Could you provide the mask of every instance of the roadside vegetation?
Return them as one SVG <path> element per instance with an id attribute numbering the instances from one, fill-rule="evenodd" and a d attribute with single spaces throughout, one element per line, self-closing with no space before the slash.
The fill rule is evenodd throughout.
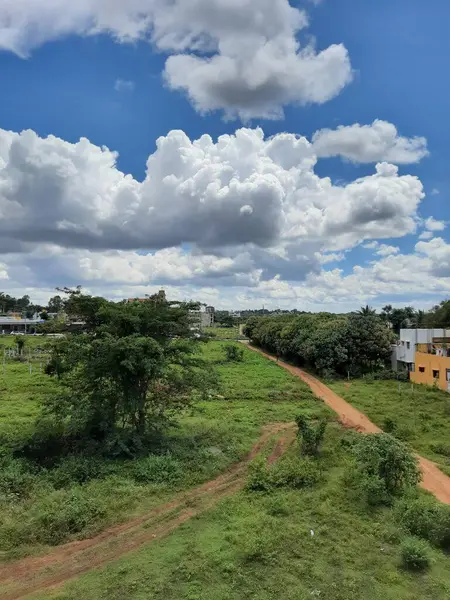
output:
<path id="1" fill-rule="evenodd" d="M 291 600 L 322 598 L 330 600 L 410 600 L 417 598 L 447 599 L 450 591 L 450 575 L 441 533 L 450 531 L 449 509 L 416 489 L 415 462 L 407 448 L 386 434 L 382 446 L 372 447 L 369 461 L 362 451 L 363 435 L 344 430 L 336 421 L 327 424 L 322 446 L 314 457 L 306 455 L 302 449 L 302 434 L 278 462 L 268 467 L 260 458 L 252 465 L 245 490 L 220 502 L 216 507 L 192 519 L 174 531 L 166 539 L 150 544 L 103 569 L 94 571 L 53 592 L 52 597 L 62 600 L 88 599 L 151 598 L 155 600 L 238 600 L 242 598 L 274 600 L 281 597 Z M 371 482 L 400 480 L 402 485 L 386 486 L 386 495 L 372 502 L 360 494 L 360 489 L 353 475 L 356 470 Z M 404 455 L 395 473 L 387 467 L 393 453 Z M 433 538 L 428 527 L 433 518 L 440 525 L 431 531 L 441 531 Z M 378 436 L 369 436 L 370 446 Z M 313 420 L 307 419 L 310 426 L 318 424 Z M 42 600 L 49 595 L 32 596 Z"/>
<path id="2" fill-rule="evenodd" d="M 330 414 L 302 382 L 240 345 L 220 342 L 198 343 L 198 354 L 194 355 L 203 377 L 212 369 L 215 374 L 212 380 L 208 374 L 208 389 L 195 397 L 195 403 L 183 402 L 182 408 L 168 425 L 152 432 L 137 449 L 135 436 L 130 445 L 127 434 L 120 438 L 121 430 L 115 432 L 115 440 L 119 439 L 121 452 L 103 436 L 95 438 L 92 432 L 84 438 L 78 434 L 87 426 L 73 407 L 70 398 L 80 397 L 79 372 L 73 383 L 64 379 L 72 376 L 66 354 L 67 348 L 75 356 L 73 346 L 65 340 L 57 342 L 51 364 L 58 362 L 62 369 L 61 377 L 46 375 L 35 360 L 31 375 L 28 364 L 7 359 L 1 379 L 0 424 L 0 557 L 6 560 L 41 551 L 47 546 L 91 536 L 110 525 L 146 511 L 168 500 L 175 492 L 192 487 L 213 477 L 244 456 L 259 437 L 262 424 L 292 421 L 300 409 L 305 415 L 322 415 Z M 227 360 L 230 345 L 240 360 Z M 91 388 L 86 387 L 83 398 L 88 407 Z M 84 343 L 85 336 L 74 336 L 74 344 Z M 77 436 L 73 436 L 74 426 L 80 427 Z M 91 364 L 88 369 L 97 368 L 97 364 Z"/>
<path id="3" fill-rule="evenodd" d="M 376 380 L 370 378 L 348 381 L 341 381 L 337 380 L 328 382 L 329 387 L 351 404 L 366 414 L 373 422 L 386 431 L 390 432 L 401 440 L 408 442 L 416 451 L 439 464 L 446 473 L 450 475 L 450 397 L 448 393 L 431 386 L 412 385 L 404 382 Z"/>
<path id="4" fill-rule="evenodd" d="M 326 313 L 305 313 L 297 316 L 251 317 L 243 330 L 253 343 L 276 355 L 281 356 L 294 363 L 314 370 L 324 376 L 356 376 L 385 369 L 391 355 L 391 344 L 393 340 L 393 334 L 382 318 L 366 307 L 361 312 L 348 315 L 337 315 Z"/>

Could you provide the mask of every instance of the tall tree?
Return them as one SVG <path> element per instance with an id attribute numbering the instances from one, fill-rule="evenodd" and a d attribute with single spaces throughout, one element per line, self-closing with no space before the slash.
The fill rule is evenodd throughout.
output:
<path id="1" fill-rule="evenodd" d="M 84 444 L 90 444 L 94 440 L 102 451 L 138 452 L 143 449 L 149 435 L 166 427 L 179 412 L 214 383 L 213 377 L 204 361 L 198 355 L 199 342 L 191 337 L 188 314 L 190 305 L 174 304 L 160 298 L 154 303 L 151 298 L 145 302 L 115 303 L 81 294 L 76 291 L 69 292 L 68 307 L 87 324 L 85 335 L 71 336 L 55 344 L 48 372 L 58 375 L 65 391 L 56 398 L 50 398 L 45 404 L 45 412 L 55 418 Z"/>
<path id="2" fill-rule="evenodd" d="M 368 305 L 365 306 L 360 308 L 357 312 L 357 314 L 364 316 L 368 316 L 375 315 L 377 311 Z"/>

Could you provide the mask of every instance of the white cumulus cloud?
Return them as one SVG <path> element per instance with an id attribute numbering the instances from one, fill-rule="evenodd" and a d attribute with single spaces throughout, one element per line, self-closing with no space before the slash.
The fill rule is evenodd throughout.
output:
<path id="1" fill-rule="evenodd" d="M 52 136 L 43 139 L 31 130 L 18 134 L 0 130 L 0 251 L 28 251 L 37 244 L 46 243 L 89 249 L 161 249 L 189 243 L 204 249 L 218 249 L 248 244 L 265 249 L 278 246 L 295 251 L 299 244 L 312 243 L 314 252 L 323 246 L 332 251 L 348 248 L 362 240 L 398 237 L 416 231 L 418 219 L 417 210 L 424 193 L 418 177 L 407 175 L 399 176 L 396 167 L 387 163 L 377 163 L 374 174 L 356 180 L 344 186 L 334 186 L 328 177 L 321 178 L 314 171 L 315 157 L 310 143 L 304 138 L 284 133 L 265 140 L 262 129 L 240 129 L 233 135 L 220 136 L 216 143 L 207 134 L 192 142 L 182 131 L 173 131 L 158 140 L 156 152 L 148 158 L 146 176 L 143 183 L 121 172 L 116 167 L 117 154 L 83 139 L 74 145 Z"/>
<path id="2" fill-rule="evenodd" d="M 415 137 L 409 138 L 400 136 L 395 125 L 382 120 L 376 120 L 370 125 L 355 124 L 348 126 L 339 126 L 336 130 L 326 129 L 319 130 L 315 133 L 312 140 L 314 150 L 318 157 L 332 157 L 339 156 L 355 162 L 364 163 L 386 161 L 397 164 L 417 163 L 428 154 L 427 141 L 424 137 Z"/>
<path id="3" fill-rule="evenodd" d="M 224 110 L 227 116 L 248 119 L 255 117 L 278 118 L 283 115 L 283 106 L 290 103 L 323 103 L 337 95 L 352 80 L 352 71 L 346 47 L 339 43 L 319 51 L 311 44 L 300 46 L 296 34 L 309 25 L 306 13 L 290 5 L 289 0 L 127 0 L 24 0 L 0 0 L 0 49 L 10 50 L 21 56 L 26 56 L 37 46 L 70 34 L 84 35 L 109 34 L 122 43 L 142 39 L 153 43 L 156 48 L 170 55 L 166 63 L 164 74 L 169 87 L 185 91 L 195 107 L 201 111 Z"/>

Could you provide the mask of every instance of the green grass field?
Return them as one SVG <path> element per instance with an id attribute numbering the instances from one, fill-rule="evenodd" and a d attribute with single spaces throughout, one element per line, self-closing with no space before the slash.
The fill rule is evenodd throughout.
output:
<path id="1" fill-rule="evenodd" d="M 45 545 L 89 536 L 109 525 L 140 513 L 166 500 L 177 491 L 189 488 L 211 478 L 241 458 L 258 439 L 262 424 L 278 421 L 290 421 L 301 411 L 310 414 L 328 414 L 322 403 L 315 398 L 306 385 L 262 357 L 245 348 L 245 362 L 232 364 L 224 362 L 223 343 L 211 342 L 203 347 L 206 358 L 216 365 L 220 381 L 210 400 L 199 403 L 180 419 L 179 427 L 170 430 L 157 454 L 131 461 L 64 459 L 52 469 L 38 470 L 31 465 L 16 461 L 0 474 L 0 555 L 6 559 L 40 551 Z M 39 399 L 57 392 L 57 382 L 35 370 L 30 376 L 28 364 L 11 361 L 6 364 L 0 406 L 0 447 L 13 448 L 32 431 L 34 419 L 39 411 Z M 82 526 L 71 526 L 72 520 L 79 512 L 83 517 Z"/>
<path id="2" fill-rule="evenodd" d="M 332 389 L 357 408 L 361 410 L 376 424 L 382 428 L 386 428 L 386 420 L 391 420 L 394 425 L 394 433 L 401 439 L 408 442 L 415 450 L 439 464 L 450 475 L 450 394 L 431 387 L 414 385 L 392 381 L 379 381 L 367 382 L 363 380 L 355 380 L 349 383 L 345 382 L 334 382 L 329 384 Z"/>
<path id="3" fill-rule="evenodd" d="M 322 475 L 317 485 L 300 489 L 281 489 L 267 493 L 242 491 L 178 528 L 167 538 L 149 545 L 99 570 L 94 571 L 66 585 L 64 589 L 33 596 L 35 600 L 54 598 L 61 600 L 118 600 L 125 598 L 132 600 L 263 600 L 309 600 L 314 597 L 330 600 L 447 600 L 450 592 L 449 559 L 441 552 L 430 547 L 429 552 L 433 562 L 427 574 L 411 574 L 400 568 L 400 545 L 406 534 L 396 522 L 393 509 L 368 510 L 346 486 L 343 480 L 348 462 L 348 451 L 341 442 L 348 435 L 337 423 L 329 425 L 325 447 L 316 463 Z M 298 446 L 294 445 L 289 452 L 292 457 L 298 456 Z"/>
<path id="4" fill-rule="evenodd" d="M 220 340 L 228 339 L 231 340 L 241 339 L 245 339 L 245 336 L 241 336 L 239 332 L 239 327 L 228 327 L 230 328 L 222 327 L 210 327 L 212 328 L 207 328 L 203 331 L 207 334 L 211 334 L 215 339 Z"/>
<path id="5" fill-rule="evenodd" d="M 430 545 L 431 569 L 422 575 L 404 571 L 400 564 L 400 545 L 406 538 L 393 508 L 369 508 L 347 481 L 350 460 L 349 439 L 356 434 L 343 430 L 333 415 L 300 380 L 259 355 L 245 348 L 244 362 L 224 362 L 224 343 L 216 341 L 204 346 L 205 356 L 218 367 L 220 388 L 186 414 L 167 437 L 164 452 L 134 461 L 105 461 L 96 465 L 65 462 L 47 472 L 34 473 L 24 496 L 0 494 L 0 545 L 4 560 L 44 550 L 50 544 L 82 538 L 102 530 L 107 525 L 141 513 L 171 498 L 174 493 L 209 479 L 243 456 L 258 438 L 262 424 L 291 421 L 300 412 L 313 417 L 326 416 L 330 419 L 323 449 L 313 468 L 320 476 L 315 484 L 298 489 L 284 487 L 267 492 L 241 491 L 180 526 L 167 537 L 68 583 L 63 588 L 32 596 L 36 600 L 55 598 L 62 600 L 129 600 L 309 600 L 313 598 L 332 600 L 447 600 L 450 595 L 449 558 Z M 21 424 L 31 426 L 39 398 L 26 391 L 31 383 L 21 365 L 9 365 L 9 386 L 23 396 L 15 400 L 28 409 Z M 36 376 L 43 393 L 52 393 L 52 383 L 43 376 Z M 296 441 L 282 460 L 299 460 L 299 447 Z M 13 410 L 5 410 L 4 422 L 14 422 Z M 382 386 L 366 384 L 375 396 Z M 74 531 L 70 526 L 78 521 L 84 524 Z M 0 490 L 6 479 L 0 475 Z"/>

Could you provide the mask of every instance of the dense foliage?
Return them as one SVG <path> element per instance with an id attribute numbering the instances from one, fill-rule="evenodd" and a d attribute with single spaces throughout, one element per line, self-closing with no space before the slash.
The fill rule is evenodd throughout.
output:
<path id="1" fill-rule="evenodd" d="M 414 489 L 419 482 L 421 477 L 416 458 L 410 451 L 407 446 L 388 433 L 362 435 L 353 449 L 356 464 L 354 476 L 358 486 L 364 494 L 369 504 L 388 504 L 396 496 L 404 494 L 407 490 Z"/>
<path id="2" fill-rule="evenodd" d="M 303 314 L 295 317 L 289 316 L 267 317 L 253 317 L 248 320 L 244 333 L 256 344 L 272 352 L 286 357 L 302 365 L 311 367 L 325 375 L 336 374 L 356 376 L 385 368 L 390 359 L 391 354 L 392 332 L 381 318 L 373 314 L 352 314 L 347 316 L 319 313 L 315 314 Z"/>
<path id="3" fill-rule="evenodd" d="M 94 445 L 103 451 L 124 453 L 138 451 L 143 447 L 145 439 L 166 427 L 174 415 L 190 404 L 195 395 L 204 392 L 212 380 L 204 363 L 196 354 L 198 342 L 191 337 L 188 314 L 189 306 L 171 303 L 159 298 L 150 298 L 145 302 L 113 303 L 103 299 L 83 295 L 77 290 L 71 294 L 65 309 L 83 320 L 85 331 L 79 335 L 72 335 L 55 343 L 47 372 L 58 376 L 63 387 L 62 393 L 48 399 L 44 405 L 44 417 L 82 445 Z"/>

